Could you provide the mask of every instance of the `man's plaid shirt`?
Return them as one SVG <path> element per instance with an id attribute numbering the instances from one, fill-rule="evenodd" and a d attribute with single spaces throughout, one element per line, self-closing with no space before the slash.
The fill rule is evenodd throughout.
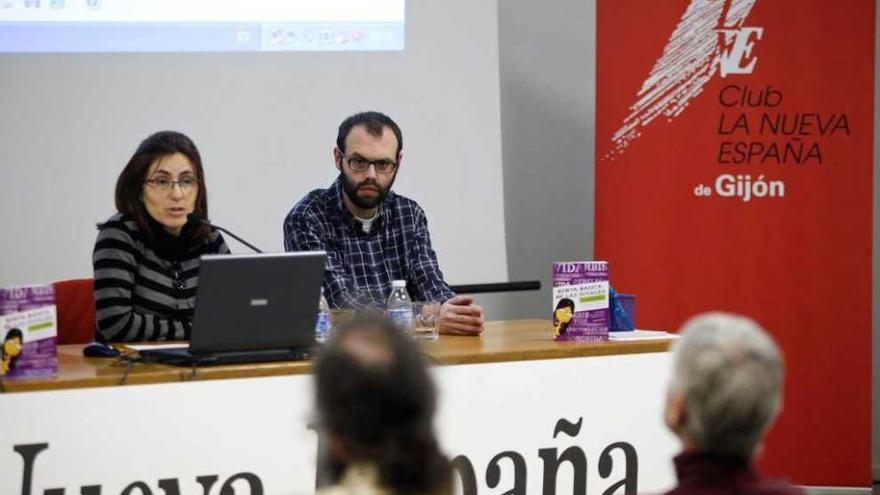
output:
<path id="1" fill-rule="evenodd" d="M 284 222 L 284 245 L 286 251 L 326 251 L 328 258 L 323 284 L 325 297 L 331 307 L 360 307 L 366 304 L 383 305 L 390 293 L 392 280 L 406 280 L 409 296 L 416 301 L 444 301 L 455 295 L 444 280 L 431 244 L 425 214 L 415 201 L 389 191 L 369 232 L 365 234 L 360 223 L 343 204 L 341 175 L 328 189 L 318 189 L 309 193 L 292 208 Z"/>

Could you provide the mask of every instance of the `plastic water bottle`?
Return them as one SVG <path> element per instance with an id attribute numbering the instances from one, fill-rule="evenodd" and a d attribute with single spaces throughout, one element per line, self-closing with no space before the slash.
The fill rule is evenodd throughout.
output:
<path id="1" fill-rule="evenodd" d="M 392 283 L 392 290 L 387 302 L 386 308 L 388 317 L 402 330 L 410 333 L 413 329 L 413 324 L 412 303 L 406 289 L 406 280 L 394 280 Z"/>
<path id="2" fill-rule="evenodd" d="M 330 325 L 329 318 L 329 307 L 323 292 L 323 286 L 321 289 L 321 294 L 319 302 L 317 320 L 315 330 L 315 337 L 317 342 L 323 342 L 327 339 Z"/>

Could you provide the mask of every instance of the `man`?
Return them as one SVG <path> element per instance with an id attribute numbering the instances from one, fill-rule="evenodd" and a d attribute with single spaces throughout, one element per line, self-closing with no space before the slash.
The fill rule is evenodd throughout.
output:
<path id="1" fill-rule="evenodd" d="M 422 356 L 412 341 L 394 327 L 393 323 L 384 318 L 369 316 L 344 323 L 323 348 L 316 359 L 314 371 L 316 403 L 320 430 L 327 443 L 327 450 L 320 462 L 320 467 L 330 486 L 318 491 L 321 495 L 414 493 L 436 495 L 451 493 L 452 472 L 449 461 L 439 449 L 432 422 L 436 407 L 436 391 Z"/>
<path id="2" fill-rule="evenodd" d="M 402 162 L 402 134 L 397 124 L 386 115 L 376 112 L 363 112 L 349 117 L 340 125 L 333 157 L 340 174 L 330 188 L 313 190 L 297 203 L 286 217 L 284 224 L 284 244 L 287 251 L 324 250 L 329 256 L 323 285 L 328 304 L 333 307 L 360 307 L 382 303 L 389 296 L 392 280 L 406 280 L 408 293 L 413 300 L 442 302 L 437 320 L 440 333 L 478 335 L 483 331 L 482 309 L 469 297 L 455 295 L 444 280 L 431 245 L 425 214 L 416 202 L 391 190 Z"/>
<path id="3" fill-rule="evenodd" d="M 673 375 L 667 394 L 665 421 L 670 430 L 679 437 L 684 450 L 674 460 L 679 486 L 667 493 L 676 495 L 699 494 L 749 494 L 778 495 L 799 494 L 803 492 L 780 481 L 764 479 L 754 469 L 753 462 L 764 436 L 780 410 L 783 378 L 783 364 L 779 349 L 770 337 L 753 321 L 744 317 L 721 313 L 710 313 L 692 318 L 682 330 L 673 351 Z"/>

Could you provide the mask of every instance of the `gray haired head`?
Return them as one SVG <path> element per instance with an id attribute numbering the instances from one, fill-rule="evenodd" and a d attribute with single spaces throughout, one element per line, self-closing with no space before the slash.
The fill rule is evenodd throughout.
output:
<path id="1" fill-rule="evenodd" d="M 784 371 L 783 361 L 778 347 L 759 325 L 749 318 L 725 313 L 707 313 L 692 318 L 685 324 L 673 349 L 673 375 L 669 391 L 669 397 L 678 396 L 685 411 L 675 431 L 690 447 L 704 451 L 750 458 L 761 439 L 781 408 L 781 393 Z"/>

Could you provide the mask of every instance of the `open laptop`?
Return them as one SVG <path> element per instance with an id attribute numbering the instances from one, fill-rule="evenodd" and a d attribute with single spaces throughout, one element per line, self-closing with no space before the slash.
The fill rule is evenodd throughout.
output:
<path id="1" fill-rule="evenodd" d="M 140 355 L 145 360 L 186 366 L 211 365 L 305 359 L 315 344 L 315 329 L 321 284 L 326 264 L 326 253 L 321 251 L 274 254 L 222 255 L 204 255 L 201 259 L 191 341 L 188 347 L 141 350 Z"/>

